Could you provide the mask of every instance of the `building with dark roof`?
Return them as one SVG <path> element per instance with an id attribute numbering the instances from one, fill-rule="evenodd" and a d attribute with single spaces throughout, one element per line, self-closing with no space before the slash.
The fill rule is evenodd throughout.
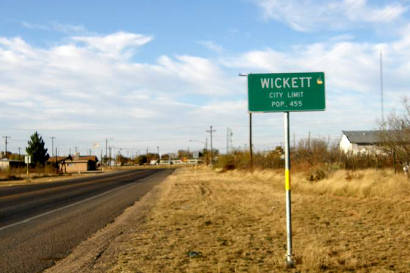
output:
<path id="1" fill-rule="evenodd" d="M 342 131 L 343 134 L 339 144 L 340 150 L 346 153 L 351 153 L 355 154 L 360 153 L 374 153 L 378 154 L 382 153 L 381 145 L 382 145 L 390 141 L 398 143 L 410 143 L 410 139 L 408 134 L 403 131 L 383 130 L 361 130 L 359 131 Z"/>

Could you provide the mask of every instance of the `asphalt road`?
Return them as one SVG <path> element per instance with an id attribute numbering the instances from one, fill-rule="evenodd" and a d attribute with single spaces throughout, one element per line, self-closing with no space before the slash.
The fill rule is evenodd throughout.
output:
<path id="1" fill-rule="evenodd" d="M 161 181 L 173 171 L 169 169 L 156 169 L 152 170 L 132 170 L 61 182 L 38 184 L 24 186 L 0 187 L 0 273 L 12 273 L 39 272 L 53 265 L 55 261 L 63 258 L 69 254 L 74 247 L 107 224 L 111 222 L 127 208 L 144 195 L 155 185 Z"/>

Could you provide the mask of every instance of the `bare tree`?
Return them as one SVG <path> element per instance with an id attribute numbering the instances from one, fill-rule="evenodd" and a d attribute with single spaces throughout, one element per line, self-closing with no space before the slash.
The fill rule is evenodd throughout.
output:
<path id="1" fill-rule="evenodd" d="M 385 153 L 390 155 L 392 159 L 395 170 L 404 168 L 409 165 L 410 161 L 410 105 L 409 101 L 407 97 L 404 97 L 402 103 L 403 107 L 402 111 L 398 113 L 394 112 L 390 113 L 385 124 L 382 124 L 381 132 L 382 144 L 382 148 Z"/>

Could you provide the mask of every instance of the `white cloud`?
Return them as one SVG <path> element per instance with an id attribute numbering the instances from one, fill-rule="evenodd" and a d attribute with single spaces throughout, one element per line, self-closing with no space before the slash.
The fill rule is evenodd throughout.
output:
<path id="1" fill-rule="evenodd" d="M 82 142 L 86 139 L 94 142 L 103 136 L 111 135 L 115 139 L 125 139 L 129 142 L 135 141 L 148 143 L 156 140 L 158 135 L 166 135 L 178 124 L 182 129 L 173 137 L 186 142 L 187 135 L 198 130 L 202 132 L 210 120 L 195 110 L 202 107 L 210 97 L 223 98 L 233 93 L 238 79 L 236 75 L 228 76 L 216 63 L 204 58 L 186 55 L 180 56 L 162 56 L 152 64 L 134 62 L 128 56 L 126 51 L 147 44 L 152 38 L 144 35 L 120 32 L 104 36 L 77 36 L 58 45 L 48 48 L 36 48 L 20 38 L 0 38 L 0 115 L 3 120 L 1 129 L 15 130 L 12 134 L 24 132 L 30 133 L 36 129 L 57 136 L 62 143 Z M 194 98 L 192 103 L 183 102 L 187 96 Z M 197 99 L 197 94 L 206 100 Z"/>
<path id="2" fill-rule="evenodd" d="M 317 43 L 298 46 L 288 49 L 286 53 L 278 51 L 272 49 L 253 51 L 225 60 L 224 64 L 231 67 L 237 67 L 241 69 L 251 68 L 253 72 L 275 72 L 318 71 L 325 71 L 328 85 L 334 88 L 366 93 L 370 92 L 379 86 L 376 80 L 378 76 L 379 66 L 378 52 L 380 47 L 376 44 L 359 43 L 351 42 L 337 42 L 335 43 Z"/>
<path id="3" fill-rule="evenodd" d="M 199 44 L 205 47 L 210 50 L 215 52 L 219 54 L 223 52 L 223 50 L 224 50 L 222 46 L 218 44 L 213 41 L 198 41 L 198 45 Z"/>
<path id="4" fill-rule="evenodd" d="M 37 24 L 24 21 L 21 21 L 21 26 L 25 27 L 25 28 L 34 30 L 51 31 L 55 31 L 64 33 L 68 34 L 77 33 L 86 33 L 87 31 L 85 27 L 81 25 L 63 24 L 57 22 L 53 22 L 48 24 Z"/>
<path id="5" fill-rule="evenodd" d="M 155 67 L 157 71 L 166 75 L 171 78 L 178 79 L 185 83 L 187 85 L 174 87 L 178 89 L 179 92 L 198 93 L 208 95 L 216 95 L 218 96 L 231 94 L 234 90 L 232 88 L 238 79 L 230 77 L 214 62 L 208 59 L 194 56 L 182 55 L 184 56 L 176 56 L 175 60 L 167 56 L 161 56 L 158 60 L 158 65 Z"/>
<path id="6" fill-rule="evenodd" d="M 309 31 L 332 28 L 335 29 L 345 29 L 353 26 L 357 28 L 357 24 L 366 23 L 390 23 L 400 18 L 407 11 L 407 7 L 398 2 L 384 5 L 371 5 L 365 0 L 334 0 L 330 1 L 296 0 L 290 0 L 286 1 L 280 0 L 255 0 L 257 5 L 261 8 L 266 19 L 273 19 L 287 24 L 296 31 Z"/>
<path id="7" fill-rule="evenodd" d="M 30 23 L 25 21 L 21 22 L 21 25 L 26 28 L 30 29 L 45 30 L 50 30 L 50 27 L 45 25 L 39 24 Z"/>
<path id="8" fill-rule="evenodd" d="M 54 22 L 50 25 L 52 25 L 52 29 L 60 32 L 68 34 L 77 33 L 86 33 L 87 31 L 87 30 L 84 26 L 80 25 L 64 24 Z"/>
<path id="9" fill-rule="evenodd" d="M 103 36 L 78 36 L 72 37 L 72 40 L 79 42 L 82 42 L 89 48 L 111 56 L 116 57 L 124 54 L 129 57 L 133 54 L 133 49 L 142 46 L 152 41 L 153 37 L 139 34 L 130 33 L 122 32 L 118 32 L 109 35 Z"/>

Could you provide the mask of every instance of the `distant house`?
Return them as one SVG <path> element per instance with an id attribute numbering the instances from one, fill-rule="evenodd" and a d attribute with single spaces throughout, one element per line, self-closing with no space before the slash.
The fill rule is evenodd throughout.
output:
<path id="1" fill-rule="evenodd" d="M 159 163 L 161 165 L 170 165 L 171 163 L 171 161 L 169 160 L 163 160 L 161 159 Z"/>
<path id="2" fill-rule="evenodd" d="M 9 160 L 7 159 L 0 159 L 0 170 L 8 170 L 10 167 Z"/>
<path id="3" fill-rule="evenodd" d="M 381 130 L 371 130 L 367 131 L 361 130 L 363 131 L 342 131 L 343 134 L 339 144 L 339 149 L 345 153 L 351 153 L 355 154 L 362 153 L 373 153 L 377 154 L 382 152 L 379 145 L 383 143 L 383 135 Z"/>
<path id="4" fill-rule="evenodd" d="M 61 157 L 53 157 L 49 158 L 48 162 L 51 164 L 56 164 L 56 160 L 57 162 L 59 167 L 59 171 L 63 173 L 76 173 L 85 172 L 89 171 L 96 170 L 97 166 L 98 159 L 97 157 L 92 155 L 88 156 L 87 156 L 73 155 L 75 156 Z"/>
<path id="5" fill-rule="evenodd" d="M 18 168 L 25 167 L 25 165 L 24 161 L 14 160 L 10 160 L 6 158 L 2 158 L 4 159 L 0 159 L 0 170 L 7 170 L 13 168 Z"/>
<path id="6" fill-rule="evenodd" d="M 197 165 L 201 163 L 202 161 L 199 159 L 188 159 L 186 162 L 186 164 L 191 165 Z"/>
<path id="7" fill-rule="evenodd" d="M 150 163 L 150 165 L 157 165 L 160 163 L 158 161 L 160 160 L 151 160 Z"/>
<path id="8" fill-rule="evenodd" d="M 185 164 L 182 160 L 176 159 L 177 160 L 172 160 L 171 163 L 175 165 L 180 165 Z"/>
<path id="9" fill-rule="evenodd" d="M 95 156 L 86 156 L 74 155 L 71 160 L 66 160 L 62 166 L 61 167 L 65 168 L 64 172 L 69 173 L 85 172 L 89 171 L 96 170 L 97 166 L 98 158 Z"/>
<path id="10" fill-rule="evenodd" d="M 410 144 L 410 135 L 407 131 L 403 130 L 373 130 L 365 131 L 342 131 L 343 134 L 339 144 L 339 147 L 343 152 L 356 154 L 361 153 L 368 153 L 379 154 L 383 153 L 381 146 L 389 142 L 407 146 Z"/>

